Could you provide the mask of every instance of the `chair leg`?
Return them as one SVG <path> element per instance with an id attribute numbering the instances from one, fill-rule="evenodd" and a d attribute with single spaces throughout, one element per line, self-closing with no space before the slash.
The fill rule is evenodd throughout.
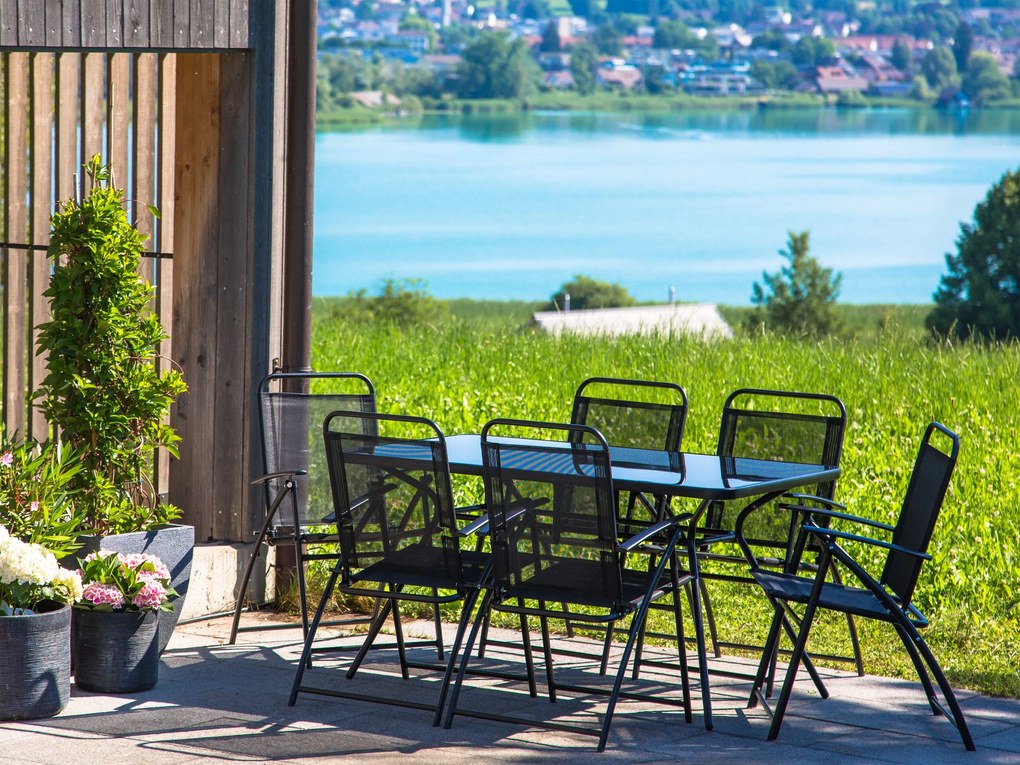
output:
<path id="1" fill-rule="evenodd" d="M 522 638 L 522 643 L 525 655 L 525 662 L 529 688 L 529 695 L 533 698 L 537 698 L 537 686 L 533 654 L 530 637 L 530 630 L 528 620 L 526 614 L 520 613 L 520 626 Z M 520 601 L 519 605 L 523 606 L 523 601 Z"/>
<path id="2" fill-rule="evenodd" d="M 771 695 L 771 677 L 774 671 L 782 625 L 783 615 L 781 607 L 777 602 L 772 603 L 775 612 L 764 647 L 763 652 L 748 701 L 747 708 L 756 707 L 760 697 L 763 702 L 765 698 Z M 768 683 L 768 693 L 762 690 Z"/>
<path id="3" fill-rule="evenodd" d="M 325 609 L 328 600 L 339 576 L 339 569 L 337 566 L 331 574 L 324 592 L 315 613 L 308 632 L 305 637 L 302 652 L 288 702 L 288 706 L 294 706 L 296 701 L 305 669 L 310 665 L 310 657 L 314 638 Z"/>
<path id="4" fill-rule="evenodd" d="M 543 646 L 546 674 L 547 690 L 550 703 L 556 703 L 557 699 L 553 660 L 550 633 L 548 627 L 548 617 L 540 616 L 540 623 L 543 642 Z M 544 610 L 545 604 L 540 601 L 538 606 Z"/>
<path id="5" fill-rule="evenodd" d="M 859 638 L 854 618 L 852 614 L 846 612 L 845 617 L 847 622 L 848 632 L 851 641 L 852 653 L 856 669 L 858 676 L 863 677 L 865 673 Z M 830 571 L 834 582 L 838 584 L 842 584 L 842 580 L 836 560 L 830 560 Z"/>
<path id="6" fill-rule="evenodd" d="M 433 613 L 436 639 L 437 661 L 444 662 L 444 643 L 442 631 L 441 611 L 438 599 L 433 605 Z M 433 595 L 438 598 L 438 589 L 433 588 Z"/>
<path id="7" fill-rule="evenodd" d="M 440 725 L 458 654 L 464 640 L 471 614 L 480 594 L 480 590 L 474 589 L 465 597 L 453 644 L 450 648 L 449 657 L 447 661 L 439 697 L 436 707 L 433 723 L 434 727 Z"/>
<path id="8" fill-rule="evenodd" d="M 295 563 L 297 572 L 299 592 L 299 601 L 302 624 L 303 634 L 306 638 L 309 630 L 305 574 L 305 563 L 303 555 L 303 544 L 296 536 L 294 545 L 295 553 Z"/>
<path id="9" fill-rule="evenodd" d="M 469 663 L 473 647 L 483 624 L 488 623 L 491 610 L 490 606 L 492 596 L 491 592 L 486 592 L 464 647 L 453 688 L 450 694 L 443 720 L 443 728 L 448 729 L 452 726 L 453 718 L 455 714 L 460 693 Z"/>
<path id="10" fill-rule="evenodd" d="M 368 633 L 346 674 L 347 679 L 353 679 L 378 635 L 393 606 L 393 601 L 386 598 L 386 603 L 379 612 L 379 615 L 375 618 L 370 626 Z"/>
<path id="11" fill-rule="evenodd" d="M 271 518 L 267 518 L 255 543 L 254 548 L 245 568 L 242 578 L 234 611 L 228 645 L 234 645 L 239 628 L 239 623 L 245 600 L 248 585 L 252 575 L 256 561 L 261 557 L 261 547 L 268 532 L 268 528 Z"/>
<path id="12" fill-rule="evenodd" d="M 599 674 L 604 676 L 608 669 L 608 664 L 611 647 L 614 635 L 615 623 L 611 621 L 606 624 L 602 655 L 600 665 Z"/>
<path id="13" fill-rule="evenodd" d="M 693 719 L 689 670 L 687 660 L 685 630 L 684 631 L 681 598 L 681 589 L 675 565 L 675 555 L 670 566 L 674 618 L 682 688 L 684 698 L 685 722 L 691 723 Z"/>
<path id="14" fill-rule="evenodd" d="M 712 645 L 714 656 L 719 659 L 722 655 L 712 604 L 706 580 L 699 577 L 699 586 Z"/>
<path id="15" fill-rule="evenodd" d="M 800 664 L 806 652 L 806 646 L 817 606 L 815 602 L 810 602 L 807 606 L 801 622 L 801 628 L 796 640 L 790 662 L 780 695 L 773 712 L 772 723 L 767 737 L 768 741 L 775 740 L 778 736 Z M 780 611 L 780 621 L 789 627 L 789 624 Z M 817 597 L 816 593 L 812 594 Z"/>
<path id="16" fill-rule="evenodd" d="M 937 700 L 929 672 L 911 638 L 902 625 L 895 623 L 893 625 L 914 665 L 916 673 L 921 681 L 931 709 L 934 715 L 942 715 L 943 711 Z"/>
<path id="17" fill-rule="evenodd" d="M 393 601 L 392 611 L 394 626 L 394 631 L 402 679 L 408 680 L 410 676 L 402 625 L 399 610 L 399 602 Z"/>

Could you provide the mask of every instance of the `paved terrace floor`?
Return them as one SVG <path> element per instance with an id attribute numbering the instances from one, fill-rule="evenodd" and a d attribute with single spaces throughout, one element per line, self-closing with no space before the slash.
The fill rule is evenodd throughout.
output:
<path id="1" fill-rule="evenodd" d="M 931 714 L 917 683 L 824 670 L 831 696 L 821 701 L 808 681 L 800 682 L 778 742 L 765 741 L 769 721 L 761 709 L 745 710 L 747 682 L 717 679 L 712 693 L 716 710 L 715 731 L 706 732 L 699 714 L 700 698 L 695 694 L 695 722 L 686 725 L 681 709 L 627 701 L 620 702 L 605 754 L 594 752 L 595 738 L 457 716 L 451 729 L 433 728 L 428 712 L 304 694 L 293 708 L 286 705 L 300 648 L 299 629 L 244 631 L 235 646 L 226 646 L 227 618 L 179 625 L 161 662 L 159 684 L 149 692 L 112 697 L 73 690 L 67 708 L 55 718 L 0 724 L 0 763 L 101 763 L 105 765 L 216 762 L 347 763 L 544 763 L 548 762 L 639 763 L 955 763 L 1020 763 L 1020 701 L 995 699 L 964 691 L 959 694 L 979 751 L 967 754 L 949 721 Z M 470 677 L 461 700 L 464 707 L 593 720 L 605 701 L 532 700 L 516 684 Z M 434 679 L 403 682 L 381 652 L 376 652 L 353 682 L 336 669 L 352 654 L 320 658 L 305 678 L 305 684 L 360 687 L 429 701 L 438 687 Z M 645 673 L 638 684 L 647 689 L 660 688 L 665 674 Z M 578 661 L 561 675 L 589 674 L 590 662 Z M 268 624 L 266 616 L 246 615 L 245 624 L 256 627 Z M 495 650 L 486 661 L 513 661 L 512 653 Z M 733 666 L 741 662 L 723 659 L 712 664 Z"/>

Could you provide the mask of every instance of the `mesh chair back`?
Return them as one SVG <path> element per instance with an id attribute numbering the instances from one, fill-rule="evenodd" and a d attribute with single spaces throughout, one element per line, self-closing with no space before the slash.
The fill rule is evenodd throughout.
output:
<path id="1" fill-rule="evenodd" d="M 899 546 L 920 552 L 926 552 L 958 457 L 959 437 L 937 422 L 933 422 L 926 429 L 908 486 L 899 518 L 891 541 Z M 910 604 L 924 559 L 890 550 L 880 581 L 896 594 L 904 606 Z M 949 450 L 943 450 L 931 442 L 937 431 L 949 440 Z"/>
<path id="2" fill-rule="evenodd" d="M 297 524 L 300 528 L 323 523 L 332 509 L 328 476 L 321 446 L 321 432 L 323 420 L 331 411 L 342 410 L 370 413 L 377 409 L 374 387 L 367 377 L 354 373 L 274 373 L 264 378 L 259 388 L 260 418 L 265 474 L 289 470 L 304 470 L 307 474 L 295 477 L 296 488 Z M 288 511 L 275 519 L 276 526 L 294 526 L 295 520 Z M 271 496 L 280 489 L 279 485 L 267 484 L 267 490 Z M 374 421 L 357 421 L 358 426 L 375 428 Z"/>
<path id="3" fill-rule="evenodd" d="M 744 388 L 735 391 L 728 397 L 723 409 L 718 446 L 719 456 L 765 459 L 834 466 L 839 464 L 846 426 L 846 411 L 841 401 L 832 395 Z M 764 509 L 753 514 L 744 529 L 745 539 L 754 545 L 780 548 L 789 545 L 790 518 L 787 512 L 772 512 Z M 707 527 L 723 530 L 732 530 L 737 514 L 745 503 L 715 503 L 708 514 Z M 835 485 L 834 481 L 812 487 L 803 490 L 829 499 L 834 497 Z"/>
<path id="4" fill-rule="evenodd" d="M 461 565 L 456 530 L 445 440 L 436 423 L 424 418 L 340 410 L 328 416 L 322 427 L 341 550 L 343 584 L 349 587 L 360 579 L 397 583 L 401 585 L 444 586 L 461 589 Z M 380 434 L 383 428 L 401 435 Z"/>
<path id="5" fill-rule="evenodd" d="M 682 387 L 673 383 L 597 377 L 583 381 L 575 393 L 571 423 L 595 427 L 614 446 L 679 451 L 688 409 L 687 395 Z"/>
<path id="6" fill-rule="evenodd" d="M 485 426 L 482 432 L 483 465 L 490 526 L 497 602 L 517 598 L 598 606 L 616 610 L 622 608 L 622 578 L 616 550 L 616 512 L 607 442 L 597 430 L 585 426 L 496 419 Z M 509 434 L 558 432 L 561 438 L 565 430 L 568 441 L 508 439 Z"/>

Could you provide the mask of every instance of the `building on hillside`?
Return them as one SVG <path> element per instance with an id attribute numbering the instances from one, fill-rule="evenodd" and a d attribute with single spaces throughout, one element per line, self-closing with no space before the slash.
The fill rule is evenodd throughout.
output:
<path id="1" fill-rule="evenodd" d="M 602 67 L 597 68 L 596 77 L 598 84 L 605 87 L 631 90 L 642 82 L 642 74 L 636 67 L 626 64 L 616 66 Z"/>
<path id="2" fill-rule="evenodd" d="M 548 333 L 555 335 L 568 332 L 584 335 L 616 336 L 633 334 L 670 336 L 679 334 L 692 335 L 704 338 L 732 338 L 733 331 L 723 318 L 714 304 L 675 304 L 667 305 L 568 311 L 546 311 L 533 314 L 533 323 Z"/>
<path id="3" fill-rule="evenodd" d="M 867 79 L 855 73 L 851 74 L 839 67 L 828 67 L 818 66 L 815 72 L 815 83 L 818 91 L 824 94 L 840 94 L 850 92 L 864 92 L 870 87 Z"/>

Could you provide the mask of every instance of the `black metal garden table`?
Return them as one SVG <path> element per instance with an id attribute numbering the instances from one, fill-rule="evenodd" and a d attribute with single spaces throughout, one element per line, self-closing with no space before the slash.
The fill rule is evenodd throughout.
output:
<path id="1" fill-rule="evenodd" d="M 698 508 L 689 515 L 688 553 L 689 569 L 696 580 L 691 590 L 693 615 L 698 643 L 698 657 L 706 728 L 712 729 L 711 705 L 698 576 L 699 569 L 695 529 L 702 514 L 713 501 L 752 499 L 758 504 L 763 504 L 792 489 L 836 480 L 841 472 L 838 467 L 692 453 L 609 446 L 614 489 L 700 500 Z M 481 476 L 483 471 L 481 437 L 475 434 L 452 435 L 445 438 L 451 473 Z M 570 454 L 579 446 L 564 442 L 563 454 L 535 462 L 532 451 L 520 451 L 520 463 L 511 467 L 523 479 L 530 473 L 538 474 L 552 472 L 569 475 L 570 471 L 580 469 Z M 388 454 L 387 444 L 380 444 L 364 459 L 385 468 L 387 456 L 398 457 L 396 453 Z M 523 439 L 500 438 L 502 442 L 527 444 Z"/>

